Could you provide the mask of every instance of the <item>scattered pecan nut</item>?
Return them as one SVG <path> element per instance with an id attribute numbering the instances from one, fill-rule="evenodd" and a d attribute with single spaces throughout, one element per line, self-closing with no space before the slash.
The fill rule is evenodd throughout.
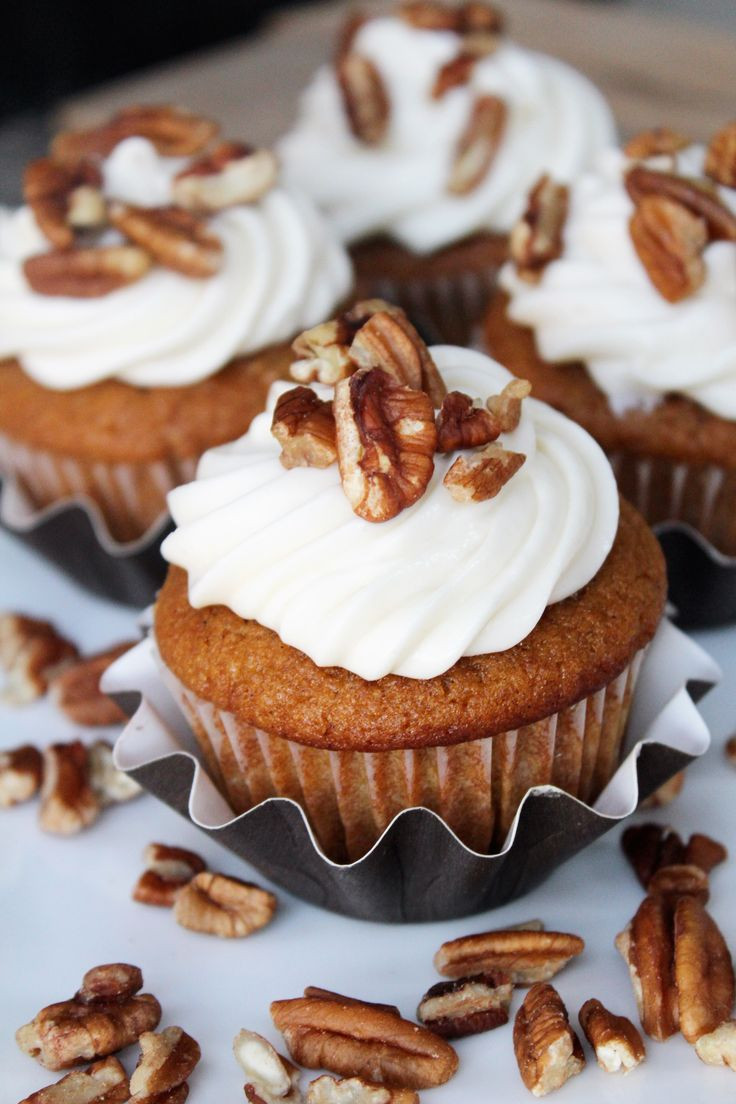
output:
<path id="1" fill-rule="evenodd" d="M 424 392 L 404 386 L 380 367 L 360 371 L 337 384 L 334 400 L 338 461 L 343 489 L 355 513 L 369 522 L 382 522 L 392 518 L 423 496 L 432 476 L 437 436 L 431 399 Z"/>
<path id="2" fill-rule="evenodd" d="M 137 281 L 147 273 L 152 263 L 151 258 L 145 250 L 133 245 L 116 245 L 66 250 L 54 250 L 30 257 L 23 264 L 23 272 L 30 287 L 40 295 L 78 298 L 94 298 L 101 297 Z"/>
<path id="3" fill-rule="evenodd" d="M 309 387 L 298 386 L 282 394 L 276 402 L 270 431 L 282 447 L 280 461 L 287 470 L 298 466 L 328 467 L 337 460 L 336 427 L 331 402 L 320 399 Z"/>
<path id="4" fill-rule="evenodd" d="M 471 397 L 459 391 L 452 391 L 445 397 L 437 417 L 437 448 L 439 452 L 446 453 L 485 445 L 495 440 L 501 432 L 499 420 L 481 406 L 476 405 Z"/>
<path id="5" fill-rule="evenodd" d="M 685 845 L 678 834 L 666 827 L 653 823 L 630 826 L 621 836 L 621 845 L 641 884 L 646 888 L 657 871 L 670 866 L 685 864 L 698 866 L 706 875 L 726 859 L 728 854 L 725 847 L 717 841 L 701 833 L 694 833 Z"/>
<path id="6" fill-rule="evenodd" d="M 648 195 L 639 201 L 629 223 L 631 238 L 637 254 L 652 284 L 667 301 L 674 303 L 690 296 L 702 286 L 706 273 L 702 254 L 707 242 L 707 227 L 705 221 L 681 204 L 664 196 Z"/>
<path id="7" fill-rule="evenodd" d="M 691 140 L 679 132 L 668 127 L 656 127 L 639 133 L 630 139 L 623 147 L 625 155 L 634 160 L 645 160 L 652 157 L 676 154 L 691 144 Z"/>
<path id="8" fill-rule="evenodd" d="M 442 66 L 438 72 L 431 90 L 431 98 L 436 99 L 441 99 L 452 89 L 468 83 L 479 56 L 470 52 L 462 51 Z"/>
<path id="9" fill-rule="evenodd" d="M 85 973 L 80 988 L 75 995 L 74 1000 L 87 1005 L 104 1004 L 125 1001 L 140 991 L 143 985 L 143 977 L 140 968 L 126 963 L 112 963 L 93 967 Z"/>
<path id="10" fill-rule="evenodd" d="M 504 101 L 495 95 L 481 95 L 473 103 L 468 123 L 459 140 L 447 184 L 447 190 L 454 195 L 465 195 L 475 190 L 486 177 L 492 165 L 505 132 L 508 110 Z"/>
<path id="11" fill-rule="evenodd" d="M 204 278 L 214 275 L 220 268 L 223 252 L 222 242 L 209 231 L 203 219 L 189 211 L 174 207 L 146 208 L 115 202 L 110 205 L 109 212 L 110 221 L 121 233 L 142 248 L 163 266 L 193 278 Z"/>
<path id="12" fill-rule="evenodd" d="M 79 740 L 64 744 L 53 744 L 46 748 L 44 754 L 44 776 L 41 791 L 41 805 L 39 815 L 39 825 L 46 832 L 61 835 L 75 834 L 94 823 L 100 815 L 101 803 L 90 783 L 87 749 Z"/>
<path id="13" fill-rule="evenodd" d="M 635 1025 L 627 1018 L 613 1014 L 597 999 L 588 999 L 580 1009 L 579 1018 L 580 1026 L 594 1051 L 599 1066 L 607 1073 L 629 1072 L 642 1062 L 646 1055 L 645 1047 L 641 1036 Z"/>
<path id="14" fill-rule="evenodd" d="M 233 1052 L 247 1079 L 245 1087 L 246 1098 L 253 1104 L 299 1104 L 301 1096 L 298 1090 L 300 1072 L 290 1060 L 279 1054 L 271 1044 L 262 1036 L 254 1032 L 242 1029 L 233 1041 Z"/>
<path id="15" fill-rule="evenodd" d="M 17 748 L 0 752 L 0 808 L 6 808 L 29 800 L 38 792 L 41 786 L 43 774 L 43 757 L 40 751 L 31 745 L 24 745 Z"/>
<path id="16" fill-rule="evenodd" d="M 434 957 L 434 964 L 440 974 L 452 978 L 499 972 L 508 974 L 512 983 L 518 985 L 527 985 L 552 978 L 571 960 L 582 953 L 585 945 L 583 939 L 573 934 L 523 928 L 508 928 L 466 936 L 444 943 Z"/>
<path id="17" fill-rule="evenodd" d="M 507 450 L 498 445 L 491 444 L 473 453 L 459 456 L 445 473 L 443 481 L 455 501 L 463 503 L 471 501 L 478 502 L 494 498 L 519 469 L 523 464 L 526 458 L 524 454 Z"/>
<path id="18" fill-rule="evenodd" d="M 705 173 L 717 183 L 730 188 L 736 188 L 736 121 L 732 121 L 719 131 L 710 142 L 707 151 L 705 165 Z"/>
<path id="19" fill-rule="evenodd" d="M 159 1033 L 147 1032 L 141 1034 L 138 1041 L 141 1049 L 141 1055 L 130 1080 L 131 1104 L 146 1104 L 160 1094 L 169 1093 L 185 1083 L 200 1060 L 201 1052 L 198 1043 L 179 1026 L 171 1026 Z"/>
<path id="20" fill-rule="evenodd" d="M 85 726 L 104 726 L 122 723 L 127 718 L 114 701 L 100 690 L 100 679 L 109 666 L 124 653 L 134 646 L 135 641 L 127 641 L 108 649 L 83 658 L 67 666 L 65 670 L 50 680 L 49 689 L 52 702 L 73 724 Z"/>
<path id="21" fill-rule="evenodd" d="M 373 62 L 351 49 L 337 58 L 336 65 L 336 75 L 346 117 L 353 135 L 361 142 L 367 145 L 378 145 L 384 138 L 387 132 L 390 114 L 390 103 L 382 77 Z"/>
<path id="22" fill-rule="evenodd" d="M 438 983 L 430 988 L 423 996 L 417 1010 L 417 1019 L 435 1033 L 445 1038 L 458 1038 L 491 1030 L 508 1023 L 512 984 L 508 975 L 499 973 L 475 975 Z"/>
<path id="23" fill-rule="evenodd" d="M 736 1022 L 732 1019 L 723 1023 L 713 1031 L 700 1036 L 694 1044 L 694 1048 L 699 1058 L 707 1065 L 720 1066 L 726 1066 L 736 1072 Z"/>
<path id="24" fill-rule="evenodd" d="M 486 408 L 499 423 L 500 432 L 507 433 L 514 431 L 520 423 L 523 400 L 531 394 L 531 384 L 527 379 L 515 378 L 508 382 L 499 394 L 490 396 L 486 399 Z"/>
<path id="25" fill-rule="evenodd" d="M 101 190 L 101 176 L 98 167 L 83 162 L 72 170 L 57 164 L 49 158 L 39 158 L 29 163 L 24 173 L 23 184 L 24 199 L 30 208 L 41 231 L 50 243 L 58 249 L 68 249 L 74 244 L 74 230 L 99 226 L 105 222 L 105 204 Z"/>
<path id="26" fill-rule="evenodd" d="M 678 996 L 680 1029 L 687 1041 L 693 1044 L 703 1035 L 710 1034 L 730 1018 L 733 1008 L 735 988 L 733 966 L 728 948 L 720 930 L 699 899 L 686 895 L 677 901 L 674 916 L 674 972 Z"/>
<path id="27" fill-rule="evenodd" d="M 736 215 L 720 199 L 714 186 L 708 182 L 693 180 L 674 174 L 654 170 L 643 165 L 636 165 L 625 174 L 625 186 L 636 207 L 645 198 L 652 196 L 667 199 L 684 207 L 694 216 L 701 218 L 707 226 L 708 239 L 712 241 L 721 240 L 736 241 Z"/>
<path id="28" fill-rule="evenodd" d="M 102 740 L 97 740 L 88 749 L 88 761 L 90 785 L 103 808 L 116 804 L 123 803 L 138 797 L 142 794 L 142 788 L 131 776 L 116 767 L 113 760 L 113 749 L 109 742 Z"/>
<path id="29" fill-rule="evenodd" d="M 307 1089 L 306 1104 L 419 1104 L 419 1097 L 413 1090 L 401 1088 L 393 1088 L 365 1080 L 359 1077 L 336 1079 L 328 1075 L 324 1075 L 311 1082 Z"/>
<path id="30" fill-rule="evenodd" d="M 648 894 L 665 898 L 674 904 L 679 896 L 695 896 L 705 904 L 709 898 L 709 882 L 707 874 L 698 866 L 693 864 L 681 863 L 662 867 L 652 875 L 646 887 Z"/>
<path id="31" fill-rule="evenodd" d="M 166 105 L 134 105 L 121 110 L 107 122 L 89 130 L 62 132 L 54 140 L 50 149 L 53 160 L 65 166 L 75 167 L 82 161 L 106 158 L 118 143 L 129 137 L 143 137 L 150 141 L 162 156 L 172 157 L 191 156 L 203 149 L 217 134 L 218 127 L 211 121 L 178 108 Z"/>
<path id="32" fill-rule="evenodd" d="M 344 1004 L 353 1004 L 362 1007 L 369 1007 L 389 1012 L 397 1016 L 401 1015 L 397 1006 L 389 1004 L 377 1002 L 371 1002 L 352 997 L 316 986 L 308 986 L 304 988 L 303 996 L 311 998 L 338 1001 Z"/>
<path id="33" fill-rule="evenodd" d="M 76 646 L 59 634 L 51 623 L 13 613 L 2 613 L 0 617 L 0 666 L 8 674 L 1 698 L 8 704 L 17 705 L 29 703 L 45 693 L 51 678 L 78 654 Z"/>
<path id="34" fill-rule="evenodd" d="M 641 810 L 653 808 L 665 807 L 673 802 L 680 794 L 684 786 L 685 778 L 685 771 L 680 771 L 673 776 L 650 794 L 645 800 L 641 802 L 639 807 Z"/>
<path id="35" fill-rule="evenodd" d="M 226 938 L 245 937 L 267 925 L 272 919 L 278 902 L 273 894 L 253 884 L 220 874 L 203 872 L 196 875 L 178 894 L 174 907 L 174 917 L 179 924 L 189 930 Z"/>
<path id="36" fill-rule="evenodd" d="M 130 1099 L 128 1079 L 122 1064 L 114 1057 L 108 1057 L 92 1065 L 86 1070 L 69 1073 L 56 1083 L 45 1087 L 25 1098 L 20 1104 L 124 1104 Z"/>
<path id="37" fill-rule="evenodd" d="M 514 1052 L 523 1082 L 533 1095 L 538 1097 L 560 1088 L 567 1080 L 583 1071 L 585 1059 L 580 1041 L 570 1025 L 567 1011 L 559 995 L 551 985 L 537 982 L 529 990 L 516 1016 L 513 1031 Z"/>
<path id="38" fill-rule="evenodd" d="M 322 1068 L 346 1077 L 359 1077 L 387 1085 L 412 1089 L 429 1088 L 446 1082 L 456 1071 L 459 1059 L 450 1044 L 425 1028 L 404 1020 L 396 1014 L 371 1005 L 318 998 L 303 997 L 290 1000 L 275 1001 L 271 1005 L 271 1013 L 275 1026 L 282 1032 L 293 1060 L 308 1068 Z"/>
<path id="39" fill-rule="evenodd" d="M 265 195 L 276 183 L 278 176 L 278 163 L 274 154 L 268 149 L 255 149 L 243 143 L 230 141 L 220 144 L 208 154 L 181 171 L 174 179 L 172 186 L 172 197 L 175 204 L 190 210 L 203 212 L 216 211 L 239 204 L 254 203 Z"/>
<path id="40" fill-rule="evenodd" d="M 148 905 L 160 907 L 173 907 L 180 890 L 191 881 L 195 875 L 206 870 L 206 864 L 199 855 L 189 850 L 158 843 L 152 843 L 146 846 L 143 857 L 146 869 L 137 882 L 132 895 L 134 900 Z"/>
<path id="41" fill-rule="evenodd" d="M 642 1026 L 646 1034 L 660 1042 L 675 1034 L 678 1028 L 678 1001 L 674 970 L 674 945 L 672 909 L 670 903 L 660 897 L 647 896 L 639 907 L 632 921 L 616 938 L 615 945 L 627 964 Z"/>
<path id="42" fill-rule="evenodd" d="M 563 247 L 563 233 L 568 211 L 569 199 L 569 187 L 556 183 L 545 173 L 530 192 L 526 211 L 512 229 L 509 240 L 509 252 L 518 274 L 523 280 L 533 283 L 538 282 L 546 266 L 561 256 Z"/>
<path id="43" fill-rule="evenodd" d="M 291 364 L 290 371 L 292 378 L 301 383 L 309 383 L 314 381 L 333 386 L 340 380 L 345 378 L 354 372 L 356 367 L 349 354 L 349 346 L 358 328 L 349 326 L 344 316 L 320 324 L 300 334 L 292 344 L 292 348 L 298 359 Z"/>

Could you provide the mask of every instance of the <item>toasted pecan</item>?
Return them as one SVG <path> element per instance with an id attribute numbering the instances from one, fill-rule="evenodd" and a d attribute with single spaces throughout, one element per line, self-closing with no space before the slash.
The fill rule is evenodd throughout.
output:
<path id="1" fill-rule="evenodd" d="M 514 1050 L 522 1080 L 531 1093 L 538 1097 L 560 1088 L 567 1080 L 581 1072 L 585 1064 L 585 1059 L 580 1041 L 570 1025 L 567 1011 L 559 995 L 551 985 L 537 982 L 529 989 L 515 1019 L 513 1033 Z"/>
<path id="2" fill-rule="evenodd" d="M 125 715 L 115 702 L 100 690 L 100 680 L 103 674 L 114 661 L 135 645 L 136 641 L 126 641 L 117 645 L 71 663 L 50 681 L 49 690 L 52 703 L 73 723 L 84 726 L 107 726 L 125 721 Z"/>
<path id="3" fill-rule="evenodd" d="M 525 212 L 512 229 L 509 239 L 509 253 L 519 276 L 528 282 L 538 282 L 547 265 L 561 256 L 563 245 L 563 233 L 569 205 L 569 187 L 556 183 L 545 173 L 530 192 Z"/>
<path id="4" fill-rule="evenodd" d="M 372 308 L 371 301 L 357 305 L 365 311 L 370 310 L 370 314 L 358 328 L 350 345 L 349 354 L 354 364 L 363 369 L 380 368 L 408 387 L 427 392 L 434 406 L 440 406 L 446 393 L 446 389 L 427 346 L 402 309 L 394 307 L 376 310 Z M 357 307 L 345 315 L 348 320 L 355 318 Z"/>
<path id="5" fill-rule="evenodd" d="M 211 121 L 178 108 L 166 105 L 133 105 L 122 110 L 100 126 L 86 130 L 61 132 L 53 141 L 51 151 L 54 160 L 65 166 L 77 166 L 80 161 L 105 158 L 119 142 L 130 137 L 142 137 L 152 142 L 159 154 L 172 157 L 189 156 L 199 152 L 217 134 L 217 126 Z"/>
<path id="6" fill-rule="evenodd" d="M 531 384 L 527 379 L 515 378 L 507 383 L 499 394 L 489 396 L 486 401 L 486 408 L 499 423 L 500 432 L 509 433 L 516 429 L 520 423 L 523 399 L 529 396 L 531 392 Z"/>
<path id="7" fill-rule="evenodd" d="M 413 1090 L 380 1085 L 358 1077 L 337 1079 L 324 1075 L 311 1082 L 307 1089 L 306 1104 L 419 1104 L 419 1097 Z"/>
<path id="8" fill-rule="evenodd" d="M 439 452 L 446 453 L 461 449 L 472 448 L 488 444 L 499 436 L 501 429 L 499 420 L 481 406 L 477 405 L 470 396 L 458 391 L 454 391 L 446 394 L 436 420 L 437 424 L 437 448 Z"/>
<path id="9" fill-rule="evenodd" d="M 646 1034 L 660 1042 L 676 1033 L 678 1026 L 678 1002 L 674 968 L 674 942 L 672 906 L 664 897 L 646 896 L 630 924 L 616 937 L 615 945 L 627 964 L 642 1026 Z"/>
<path id="10" fill-rule="evenodd" d="M 175 204 L 194 211 L 216 211 L 238 204 L 254 203 L 265 195 L 276 183 L 278 176 L 278 162 L 274 154 L 268 149 L 256 149 L 240 142 L 227 141 L 221 143 L 207 155 L 202 157 L 185 168 L 175 177 L 172 186 L 172 197 Z"/>
<path id="11" fill-rule="evenodd" d="M 361 142 L 367 145 L 377 145 L 383 140 L 387 132 L 390 114 L 390 103 L 382 77 L 373 62 L 351 49 L 337 58 L 336 65 L 336 75 L 346 117 L 353 135 Z"/>
<path id="12" fill-rule="evenodd" d="M 691 139 L 679 132 L 668 127 L 657 127 L 641 132 L 632 137 L 623 147 L 625 155 L 634 160 L 643 160 L 657 156 L 675 154 L 690 145 Z"/>
<path id="13" fill-rule="evenodd" d="M 328 467 L 337 460 L 336 425 L 331 402 L 321 399 L 308 387 L 299 386 L 283 393 L 276 402 L 270 431 L 282 447 L 280 459 L 283 466 L 288 469 L 299 466 L 308 466 L 322 468 Z"/>
<path id="14" fill-rule="evenodd" d="M 734 972 L 730 954 L 720 929 L 706 910 L 702 902 L 693 896 L 683 896 L 677 900 L 674 916 L 674 971 L 678 996 L 680 1029 L 687 1041 L 694 1044 L 703 1035 L 710 1034 L 731 1016 L 734 1000 Z"/>
<path id="15" fill-rule="evenodd" d="M 44 831 L 59 835 L 75 834 L 94 823 L 99 816 L 102 806 L 99 798 L 92 788 L 90 780 L 88 754 L 84 745 L 79 740 L 66 743 L 52 744 L 45 749 L 39 825 Z"/>
<path id="16" fill-rule="evenodd" d="M 129 1099 L 129 1086 L 127 1076 L 121 1063 L 114 1057 L 108 1057 L 92 1065 L 86 1070 L 69 1073 L 56 1083 L 45 1087 L 25 1098 L 20 1104 L 125 1104 Z"/>
<path id="17" fill-rule="evenodd" d="M 131 284 L 142 278 L 151 267 L 151 258 L 145 250 L 133 245 L 115 245 L 64 250 L 53 250 L 27 258 L 23 264 L 24 276 L 33 290 L 42 295 L 78 298 L 98 298 Z"/>
<path id="18" fill-rule="evenodd" d="M 483 448 L 457 458 L 444 475 L 443 482 L 454 499 L 459 502 L 479 502 L 494 498 L 519 469 L 523 464 L 526 458 L 524 454 L 508 450 L 496 444 L 489 444 Z"/>
<path id="19" fill-rule="evenodd" d="M 24 171 L 23 184 L 24 198 L 31 210 L 40 229 L 49 242 L 58 249 L 68 249 L 73 245 L 75 227 L 81 228 L 100 225 L 104 221 L 105 207 L 101 191 L 101 176 L 98 167 L 84 162 L 72 169 L 57 164 L 50 158 L 39 158 L 29 163 Z"/>
<path id="20" fill-rule="evenodd" d="M 273 894 L 256 885 L 220 874 L 203 872 L 198 874 L 178 892 L 174 908 L 174 917 L 181 926 L 193 931 L 214 935 L 224 938 L 238 938 L 247 936 L 267 925 L 273 918 L 277 905 L 277 900 Z"/>
<path id="21" fill-rule="evenodd" d="M 614 1073 L 622 1071 L 627 1074 L 644 1060 L 646 1052 L 642 1038 L 636 1027 L 628 1018 L 612 1014 L 598 999 L 590 999 L 582 1005 L 579 1014 L 580 1026 L 594 1051 L 598 1064 L 605 1072 Z"/>
<path id="22" fill-rule="evenodd" d="M 668 302 L 676 303 L 696 292 L 704 283 L 706 272 L 702 254 L 707 242 L 707 227 L 705 221 L 680 203 L 663 196 L 646 195 L 638 202 L 629 223 L 631 239 L 638 256 L 651 282 Z"/>
<path id="23" fill-rule="evenodd" d="M 721 200 L 712 184 L 686 178 L 675 174 L 658 171 L 642 165 L 635 165 L 625 174 L 625 186 L 633 202 L 638 206 L 644 198 L 653 196 L 667 199 L 684 207 L 693 215 L 703 220 L 707 227 L 709 240 L 719 240 L 736 241 L 736 215 Z"/>
<path id="24" fill-rule="evenodd" d="M 24 745 L 19 747 L 0 752 L 0 808 L 6 808 L 27 801 L 38 793 L 41 786 L 43 774 L 43 757 L 40 751 L 32 745 Z"/>
<path id="25" fill-rule="evenodd" d="M 443 944 L 434 957 L 434 963 L 439 973 L 452 978 L 500 971 L 507 974 L 515 985 L 529 985 L 536 982 L 549 980 L 574 958 L 582 953 L 585 945 L 583 939 L 573 934 L 549 931 L 516 928 L 502 929 L 461 937 Z"/>
<path id="26" fill-rule="evenodd" d="M 146 208 L 115 202 L 109 208 L 110 221 L 119 231 L 147 252 L 160 264 L 192 278 L 200 278 L 214 275 L 218 270 L 222 261 L 223 247 L 219 239 L 209 231 L 204 220 L 191 212 L 172 207 Z"/>
<path id="27" fill-rule="evenodd" d="M 421 999 L 417 1011 L 418 1020 L 437 1034 L 445 1038 L 458 1038 L 491 1030 L 508 1023 L 512 984 L 508 975 L 497 973 L 468 976 L 438 983 L 430 988 Z"/>
<path id="28" fill-rule="evenodd" d="M 78 655 L 77 648 L 57 631 L 50 622 L 29 617 L 15 613 L 8 612 L 0 614 L 0 666 L 7 674 L 7 680 L 1 696 L 7 704 L 18 705 L 29 703 L 44 694 L 51 678 Z"/>
<path id="29" fill-rule="evenodd" d="M 169 1093 L 185 1083 L 201 1058 L 201 1051 L 197 1042 L 180 1027 L 172 1026 L 159 1033 L 145 1032 L 139 1038 L 141 1053 L 138 1063 L 130 1079 L 131 1104 L 149 1104 L 160 1094 Z"/>
<path id="30" fill-rule="evenodd" d="M 447 184 L 447 190 L 454 195 L 465 195 L 475 190 L 484 180 L 491 168 L 505 131 L 508 111 L 505 101 L 494 95 L 482 95 L 477 97 L 472 106 L 470 116 L 458 143 Z"/>
<path id="31" fill-rule="evenodd" d="M 705 173 L 719 184 L 731 188 L 736 188 L 736 119 L 721 129 L 710 141 L 707 151 L 705 165 Z"/>

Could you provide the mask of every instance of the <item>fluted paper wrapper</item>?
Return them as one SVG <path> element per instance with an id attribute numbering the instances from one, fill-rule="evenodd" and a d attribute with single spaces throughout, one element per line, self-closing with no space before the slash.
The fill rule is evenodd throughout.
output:
<path id="1" fill-rule="evenodd" d="M 561 789 L 559 783 L 569 784 L 570 748 L 581 732 L 579 715 L 557 715 L 552 741 L 553 718 L 545 722 L 547 747 L 558 751 L 556 728 L 562 728 L 565 751 L 557 764 L 552 753 L 546 781 L 524 780 L 524 756 L 516 754 L 517 767 L 505 772 L 515 810 L 504 838 L 494 842 L 492 854 L 461 840 L 441 814 L 467 826 L 472 820 L 478 785 L 470 786 L 471 816 L 457 818 L 457 809 L 412 807 L 393 812 L 387 803 L 379 836 L 360 859 L 338 861 L 325 852 L 340 839 L 334 826 L 347 823 L 340 806 L 340 770 L 331 764 L 329 774 L 313 770 L 326 797 L 324 809 L 304 797 L 302 780 L 311 774 L 289 751 L 292 764 L 270 751 L 271 738 L 254 735 L 263 762 L 272 764 L 260 779 L 265 786 L 268 772 L 300 781 L 302 797 L 267 796 L 239 816 L 223 794 L 219 753 L 203 754 L 178 702 L 176 685 L 164 682 L 153 642 L 149 637 L 107 671 L 103 687 L 134 715 L 115 746 L 116 762 L 145 788 L 280 885 L 324 908 L 362 918 L 388 922 L 434 920 L 461 916 L 499 906 L 533 888 L 556 867 L 632 812 L 638 803 L 707 749 L 710 735 L 692 700 L 716 681 L 719 673 L 714 663 L 698 646 L 665 621 L 642 659 L 630 708 L 622 762 L 592 804 Z M 592 704 L 593 714 L 605 717 L 605 699 L 613 695 L 628 707 L 626 687 L 634 682 L 632 670 Z M 487 791 L 493 784 L 493 752 L 474 750 L 469 771 L 481 773 Z M 369 772 L 377 794 L 391 772 L 372 764 Z M 455 788 L 447 761 L 442 776 L 448 791 L 460 796 L 464 787 Z M 593 790 L 596 768 L 588 766 L 577 774 Z M 213 709 L 208 730 L 217 731 Z"/>
<path id="2" fill-rule="evenodd" d="M 441 274 L 431 277 L 400 280 L 389 277 L 374 279 L 358 276 L 358 292 L 360 298 L 381 298 L 402 307 L 428 344 L 455 344 L 465 346 L 473 341 L 496 282 L 500 264 L 496 267 L 489 266 L 483 270 L 471 271 L 457 275 Z"/>

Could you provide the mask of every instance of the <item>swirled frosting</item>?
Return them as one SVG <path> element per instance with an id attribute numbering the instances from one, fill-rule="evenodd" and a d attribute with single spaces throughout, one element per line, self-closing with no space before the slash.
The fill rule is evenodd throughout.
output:
<path id="1" fill-rule="evenodd" d="M 611 149 L 600 156 L 594 171 L 587 173 L 572 187 L 562 256 L 547 266 L 538 285 L 523 282 L 510 263 L 503 268 L 499 281 L 510 296 L 509 317 L 533 329 L 540 355 L 551 362 L 584 361 L 597 386 L 605 393 L 614 412 L 620 414 L 633 407 L 652 409 L 665 394 L 674 392 L 686 396 L 722 418 L 736 419 L 736 242 L 719 241 L 707 245 L 704 254 L 706 281 L 696 292 L 673 304 L 664 299 L 652 284 L 634 248 L 628 226 L 634 208 L 624 186 L 624 170 L 631 164 L 621 151 Z M 702 177 L 705 148 L 693 144 L 675 156 L 675 172 L 688 177 Z M 718 187 L 723 202 L 736 213 L 736 190 Z M 662 165 L 670 172 L 668 159 Z"/>
<path id="2" fill-rule="evenodd" d="M 533 629 L 547 606 L 574 593 L 594 577 L 611 547 L 618 524 L 618 500 L 612 471 L 600 448 L 584 430 L 546 405 L 532 399 L 524 400 L 519 428 L 501 437 L 502 445 L 525 454 L 526 462 L 493 500 L 458 504 L 442 484 L 443 475 L 459 453 L 436 457 L 433 477 L 422 499 L 390 521 L 373 525 L 354 515 L 341 487 L 338 467 L 284 469 L 270 427 L 276 399 L 290 384 L 273 384 L 267 409 L 240 439 L 203 455 L 195 481 L 171 492 L 168 502 L 177 527 L 162 545 L 165 558 L 188 571 L 190 603 L 196 607 L 223 603 L 241 617 L 258 621 L 321 666 L 340 666 L 372 681 L 390 672 L 422 680 L 443 673 L 462 656 L 501 651 L 514 646 Z M 482 354 L 452 346 L 435 346 L 431 351 L 448 387 L 477 397 L 500 392 L 511 377 L 502 366 Z M 330 390 L 313 384 L 320 395 L 330 397 Z"/>
<path id="3" fill-rule="evenodd" d="M 507 232 L 522 212 L 525 194 L 545 170 L 561 181 L 572 179 L 615 135 L 611 114 L 601 94 L 583 76 L 558 60 L 503 41 L 494 54 L 477 61 L 468 83 L 450 90 L 439 100 L 430 96 L 439 69 L 459 53 L 458 37 L 453 32 L 415 29 L 396 16 L 368 20 L 354 38 L 354 50 L 373 62 L 383 79 L 391 105 L 387 137 L 375 148 L 358 141 L 350 131 L 333 68 L 321 67 L 302 97 L 299 119 L 279 147 L 286 175 L 316 200 L 344 240 L 350 242 L 383 232 L 415 252 L 424 254 L 480 231 Z M 492 94 L 504 99 L 508 109 L 506 129 L 492 166 L 477 188 L 464 196 L 447 192 L 447 181 L 456 148 L 477 95 Z"/>
<path id="4" fill-rule="evenodd" d="M 158 266 L 135 283 L 97 299 L 47 297 L 32 290 L 24 278 L 22 264 L 27 257 L 49 249 L 28 207 L 0 213 L 0 356 L 17 356 L 27 374 L 44 386 L 59 390 L 79 388 L 110 377 L 142 387 L 191 385 L 215 373 L 232 358 L 290 338 L 330 314 L 349 291 L 351 275 L 348 257 L 308 198 L 289 188 L 275 187 L 257 203 L 227 208 L 210 218 L 211 230 L 223 243 L 223 262 L 219 273 L 206 279 L 194 279 Z M 102 165 L 104 192 L 109 197 L 144 206 L 169 204 L 171 180 L 184 163 L 181 159 L 160 157 L 147 139 L 130 137 L 119 144 Z"/>

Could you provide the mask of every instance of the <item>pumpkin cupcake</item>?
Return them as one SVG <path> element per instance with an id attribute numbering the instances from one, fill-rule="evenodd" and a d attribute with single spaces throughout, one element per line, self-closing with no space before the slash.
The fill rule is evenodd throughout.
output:
<path id="1" fill-rule="evenodd" d="M 664 603 L 665 573 L 657 542 L 635 510 L 618 498 L 612 472 L 600 448 L 584 430 L 535 398 L 500 365 L 481 353 L 453 346 L 426 347 L 401 310 L 372 300 L 298 338 L 292 371 L 300 386 L 274 382 L 265 412 L 257 416 L 245 436 L 202 457 L 196 480 L 168 496 L 176 527 L 162 547 L 171 567 L 155 608 L 155 641 L 164 679 L 193 728 L 213 776 L 237 813 L 277 794 L 302 806 L 325 853 L 336 861 L 362 856 L 401 810 L 420 805 L 436 811 L 468 846 L 482 853 L 502 844 L 525 793 L 534 785 L 553 784 L 592 802 L 618 767 L 629 704 L 644 650 L 657 629 Z"/>
<path id="2" fill-rule="evenodd" d="M 60 134 L 47 157 L 29 164 L 24 178 L 25 207 L 0 213 L 0 473 L 17 478 L 34 506 L 41 507 L 80 495 L 97 505 L 115 541 L 134 541 L 162 516 L 167 490 L 192 477 L 197 458 L 211 446 L 240 435 L 263 405 L 270 383 L 287 370 L 293 335 L 334 308 L 350 290 L 350 262 L 308 199 L 278 184 L 278 165 L 272 152 L 218 140 L 216 125 L 171 107 L 132 108 L 92 131 Z"/>
<path id="3" fill-rule="evenodd" d="M 522 211 L 525 194 L 543 170 L 564 181 L 574 178 L 615 135 L 612 117 L 603 97 L 583 76 L 556 59 L 525 49 L 504 36 L 502 17 L 493 6 L 476 2 L 456 5 L 420 0 L 400 5 L 393 14 L 350 18 L 340 37 L 334 63 L 321 68 L 302 97 L 296 124 L 279 146 L 286 175 L 315 199 L 351 250 L 360 294 L 391 297 L 432 336 L 465 344 L 481 315 L 499 264 L 505 258 L 507 234 Z"/>
<path id="4" fill-rule="evenodd" d="M 500 288 L 489 308 L 484 328 L 486 346 L 514 373 L 533 382 L 534 393 L 583 425 L 608 452 L 623 493 L 633 501 L 651 524 L 679 522 L 700 534 L 720 553 L 736 556 L 736 123 L 731 123 L 704 146 L 666 129 L 639 134 L 623 149 L 604 153 L 595 168 L 566 190 L 548 179 L 534 189 L 527 212 L 512 235 L 512 258 L 500 275 Z"/>

